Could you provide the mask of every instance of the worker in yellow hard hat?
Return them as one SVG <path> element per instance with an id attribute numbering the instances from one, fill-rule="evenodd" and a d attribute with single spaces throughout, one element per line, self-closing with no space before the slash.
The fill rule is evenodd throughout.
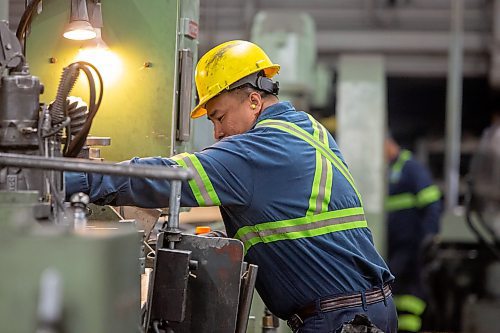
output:
<path id="1" fill-rule="evenodd" d="M 214 125 L 214 135 L 218 142 L 200 152 L 185 153 L 168 158 L 136 158 L 126 163 L 135 164 L 176 165 L 194 170 L 194 179 L 182 183 L 181 206 L 219 206 L 228 236 L 240 240 L 244 245 L 246 261 L 259 266 L 256 287 L 266 306 L 273 314 L 285 320 L 294 332 L 335 332 L 343 326 L 371 328 L 371 332 L 397 332 L 397 319 L 390 286 L 394 278 L 374 246 L 362 206 L 362 200 L 336 143 L 326 129 L 309 114 L 296 110 L 292 104 L 278 100 L 278 83 L 272 80 L 281 67 L 272 62 L 260 47 L 247 41 L 235 40 L 218 45 L 203 56 L 196 67 L 195 79 L 199 100 L 191 115 L 195 118 L 206 115 Z M 74 174 L 66 179 L 67 194 L 82 191 L 89 194 L 91 201 L 101 204 L 165 207 L 169 204 L 170 184 L 166 181 L 98 175 Z"/>

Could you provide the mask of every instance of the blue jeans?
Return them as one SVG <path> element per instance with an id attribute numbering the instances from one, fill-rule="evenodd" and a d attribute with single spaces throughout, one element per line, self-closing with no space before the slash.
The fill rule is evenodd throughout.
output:
<path id="1" fill-rule="evenodd" d="M 352 320 L 356 314 L 365 314 L 375 326 L 386 333 L 397 333 L 397 315 L 395 306 L 391 295 L 383 301 L 364 306 L 345 308 L 327 312 L 321 312 L 314 316 L 307 318 L 297 332 L 298 333 L 335 333 L 340 331 L 343 324 Z"/>

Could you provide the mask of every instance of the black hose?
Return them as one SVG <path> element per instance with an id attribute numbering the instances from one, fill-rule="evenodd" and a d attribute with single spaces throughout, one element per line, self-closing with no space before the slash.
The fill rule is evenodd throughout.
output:
<path id="1" fill-rule="evenodd" d="M 23 54 L 25 54 L 25 41 L 26 33 L 30 24 L 31 24 L 32 17 L 41 0 L 32 0 L 25 9 L 19 23 L 18 28 L 16 32 L 16 35 L 20 43 L 23 50 Z"/>
<path id="2" fill-rule="evenodd" d="M 75 63 L 73 63 L 63 69 L 56 97 L 50 109 L 51 119 L 52 125 L 56 125 L 62 122 L 66 119 L 67 114 L 66 109 L 67 104 L 66 100 L 70 92 L 78 79 L 79 69 L 78 65 Z"/>
<path id="3" fill-rule="evenodd" d="M 89 89 L 90 93 L 89 100 L 89 112 L 86 121 L 81 128 L 81 129 L 71 141 L 68 148 L 64 155 L 66 157 L 76 157 L 81 150 L 84 145 L 92 124 L 92 122 L 101 104 L 103 95 L 103 82 L 102 77 L 99 72 L 95 66 L 89 63 L 85 62 L 76 62 L 79 64 L 79 68 L 84 71 L 86 75 L 89 82 Z M 89 67 L 93 69 L 98 77 L 99 80 L 100 92 L 96 102 L 96 92 L 94 79 Z"/>

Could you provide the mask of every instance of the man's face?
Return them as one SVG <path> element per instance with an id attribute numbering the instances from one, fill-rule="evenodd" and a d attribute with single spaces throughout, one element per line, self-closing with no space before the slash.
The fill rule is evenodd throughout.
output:
<path id="1" fill-rule="evenodd" d="M 255 122 L 258 116 L 260 107 L 252 108 L 252 104 L 259 106 L 260 102 L 252 103 L 252 94 L 246 97 L 241 95 L 242 92 L 238 91 L 233 91 L 231 92 L 226 92 L 211 99 L 206 105 L 208 119 L 211 120 L 214 126 L 214 138 L 217 140 L 230 136 L 244 133 L 251 129 Z"/>

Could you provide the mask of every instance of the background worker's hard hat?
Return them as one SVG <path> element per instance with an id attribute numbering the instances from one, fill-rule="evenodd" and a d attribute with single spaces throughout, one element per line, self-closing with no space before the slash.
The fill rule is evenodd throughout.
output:
<path id="1" fill-rule="evenodd" d="M 199 61 L 196 67 L 195 76 L 195 81 L 199 98 L 199 104 L 191 111 L 191 118 L 197 118 L 206 114 L 205 104 L 211 99 L 227 88 L 233 83 L 247 76 L 256 72 L 263 71 L 266 77 L 271 78 L 279 71 L 280 67 L 278 64 L 274 64 L 260 47 L 253 43 L 247 41 L 235 40 L 218 45 L 206 53 Z"/>

